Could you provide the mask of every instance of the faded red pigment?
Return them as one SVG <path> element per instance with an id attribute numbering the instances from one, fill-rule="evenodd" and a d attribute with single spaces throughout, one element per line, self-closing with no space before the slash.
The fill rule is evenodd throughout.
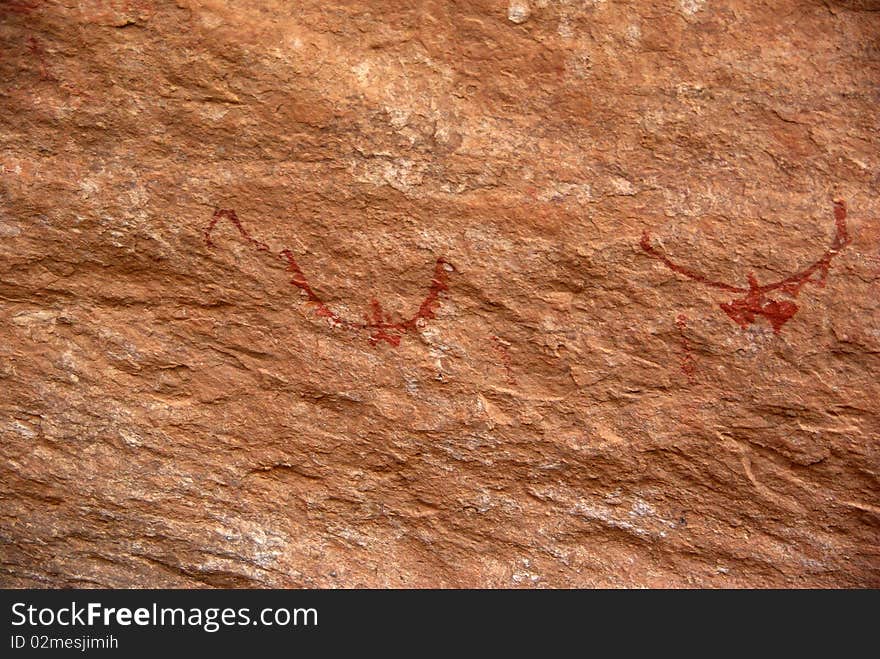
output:
<path id="1" fill-rule="evenodd" d="M 693 378 L 696 372 L 696 360 L 693 354 L 691 345 L 686 333 L 687 327 L 687 317 L 683 314 L 679 314 L 676 319 L 675 323 L 680 336 L 683 351 L 680 364 L 682 372 L 687 376 L 689 380 Z"/>
<path id="2" fill-rule="evenodd" d="M 674 262 L 650 244 L 649 232 L 644 231 L 640 244 L 641 248 L 651 256 L 663 262 L 669 269 L 694 281 L 721 290 L 743 294 L 743 296 L 719 305 L 726 314 L 743 328 L 748 328 L 760 316 L 765 317 L 777 334 L 799 309 L 795 302 L 770 298 L 767 294 L 777 290 L 793 299 L 797 298 L 804 286 L 810 282 L 824 288 L 832 260 L 850 241 L 846 223 L 847 211 L 845 201 L 837 198 L 834 202 L 836 233 L 830 247 L 816 262 L 784 279 L 770 284 L 760 285 L 752 272 L 748 274 L 748 288 L 712 280 L 701 274 Z M 818 278 L 813 278 L 818 272 Z"/>
<path id="3" fill-rule="evenodd" d="M 31 36 L 28 40 L 28 48 L 32 55 L 36 60 L 40 69 L 40 78 L 43 80 L 53 80 L 55 79 L 48 71 L 45 54 L 45 50 L 39 41 L 35 37 Z"/>
<path id="4" fill-rule="evenodd" d="M 316 316 L 329 320 L 332 326 L 368 332 L 370 342 L 374 345 L 381 341 L 395 347 L 399 346 L 403 335 L 418 328 L 420 323 L 434 318 L 440 303 L 440 294 L 448 289 L 448 262 L 441 258 L 436 260 L 433 276 L 428 291 L 417 312 L 407 319 L 394 322 L 390 316 L 384 312 L 378 300 L 371 299 L 370 314 L 366 316 L 364 322 L 355 322 L 342 318 L 325 303 L 312 287 L 289 249 L 282 249 L 276 256 L 284 261 L 291 276 L 290 283 L 304 292 L 309 303 L 314 307 Z M 205 241 L 208 247 L 215 247 L 211 237 L 214 230 L 221 219 L 227 219 L 238 231 L 240 235 L 258 251 L 273 254 L 267 244 L 254 238 L 244 227 L 234 211 L 230 209 L 218 209 L 204 231 Z"/>
<path id="5" fill-rule="evenodd" d="M 492 335 L 491 337 L 493 348 L 498 355 L 504 368 L 506 377 L 507 384 L 516 385 L 517 381 L 513 373 L 512 362 L 509 349 L 509 344 L 497 335 Z"/>

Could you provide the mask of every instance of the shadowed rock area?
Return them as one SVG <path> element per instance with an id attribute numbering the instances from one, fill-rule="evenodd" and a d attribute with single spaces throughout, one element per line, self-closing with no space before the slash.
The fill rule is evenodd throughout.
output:
<path id="1" fill-rule="evenodd" d="M 651 0 L 285 1 L 277 0 L 0 0 L 0 587 L 880 587 L 880 1 Z"/>

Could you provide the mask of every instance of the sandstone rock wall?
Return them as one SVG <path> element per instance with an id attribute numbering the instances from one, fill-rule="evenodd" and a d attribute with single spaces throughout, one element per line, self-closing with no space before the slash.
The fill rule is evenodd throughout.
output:
<path id="1" fill-rule="evenodd" d="M 0 584 L 7 586 L 327 587 L 880 586 L 880 416 L 880 199 L 880 4 L 874 0 L 518 0 L 418 1 L 0 0 Z"/>

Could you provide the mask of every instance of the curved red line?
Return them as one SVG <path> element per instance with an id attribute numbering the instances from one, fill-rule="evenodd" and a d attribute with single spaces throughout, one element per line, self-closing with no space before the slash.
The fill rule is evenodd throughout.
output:
<path id="1" fill-rule="evenodd" d="M 417 312 L 405 320 L 394 322 L 385 319 L 379 301 L 371 300 L 373 317 L 360 323 L 345 319 L 330 308 L 314 290 L 290 250 L 284 248 L 276 256 L 287 263 L 287 270 L 292 275 L 290 283 L 306 293 L 308 301 L 316 306 L 315 314 L 328 319 L 335 325 L 354 330 L 369 330 L 371 334 L 370 339 L 373 344 L 383 340 L 393 346 L 398 346 L 402 335 L 417 328 L 419 320 L 434 319 L 440 294 L 448 289 L 448 262 L 441 257 L 436 260 L 434 271 L 428 291 Z M 212 234 L 220 220 L 226 218 L 238 231 L 242 237 L 259 251 L 272 252 L 267 244 L 254 238 L 241 222 L 233 209 L 218 209 L 214 214 L 211 221 L 204 230 L 204 238 L 207 246 L 213 247 Z"/>
<path id="2" fill-rule="evenodd" d="M 748 288 L 711 280 L 697 272 L 674 262 L 651 245 L 649 233 L 644 231 L 640 244 L 641 248 L 651 256 L 660 260 L 671 270 L 699 283 L 723 290 L 740 293 L 758 292 L 765 293 L 782 288 L 787 288 L 786 292 L 795 297 L 803 286 L 810 282 L 813 274 L 820 270 L 823 272 L 822 279 L 817 284 L 824 285 L 824 280 L 833 257 L 851 241 L 846 224 L 847 211 L 845 200 L 835 198 L 834 203 L 836 234 L 829 249 L 816 261 L 810 265 L 786 278 L 770 284 L 760 285 L 750 275 Z"/>
<path id="3" fill-rule="evenodd" d="M 744 293 L 749 291 L 749 289 L 735 286 L 721 282 L 708 279 L 706 276 L 683 266 L 677 264 L 651 245 L 649 233 L 645 229 L 640 244 L 641 248 L 653 257 L 659 259 L 672 271 L 683 275 L 693 280 L 706 285 L 727 291 Z"/>

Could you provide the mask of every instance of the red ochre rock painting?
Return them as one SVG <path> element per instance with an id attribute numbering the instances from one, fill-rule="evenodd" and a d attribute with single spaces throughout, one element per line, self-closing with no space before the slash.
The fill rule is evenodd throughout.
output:
<path id="1" fill-rule="evenodd" d="M 675 323 L 679 333 L 683 352 L 681 357 L 680 364 L 682 372 L 687 376 L 689 380 L 693 379 L 697 369 L 696 359 L 694 357 L 691 345 L 686 333 L 688 320 L 684 314 L 679 314 L 676 318 Z"/>
<path id="2" fill-rule="evenodd" d="M 56 80 L 49 72 L 45 55 L 45 49 L 41 43 L 35 37 L 31 36 L 28 40 L 28 49 L 32 56 L 36 61 L 39 67 L 40 75 L 40 79 L 45 80 Z"/>
<path id="3" fill-rule="evenodd" d="M 810 265 L 780 281 L 760 285 L 752 272 L 748 274 L 748 288 L 710 279 L 702 274 L 674 262 L 651 244 L 649 233 L 644 231 L 640 244 L 641 248 L 652 257 L 661 261 L 671 270 L 699 283 L 726 291 L 743 295 L 728 302 L 719 304 L 720 308 L 735 322 L 745 329 L 756 322 L 758 316 L 764 316 L 777 334 L 800 308 L 793 301 L 776 299 L 767 295 L 775 290 L 795 300 L 805 285 L 811 283 L 824 288 L 832 259 L 851 241 L 846 226 L 847 209 L 845 201 L 837 198 L 834 202 L 834 213 L 836 229 L 835 236 L 828 250 L 817 260 Z"/>
<path id="4" fill-rule="evenodd" d="M 425 322 L 435 317 L 436 309 L 440 306 L 440 294 L 448 290 L 448 274 L 454 269 L 442 256 L 436 260 L 432 279 L 427 292 L 421 303 L 417 312 L 407 319 L 395 321 L 383 310 L 379 301 L 374 298 L 370 303 L 370 310 L 362 323 L 345 319 L 329 307 L 314 290 L 290 250 L 285 248 L 275 255 L 286 263 L 287 270 L 291 275 L 290 283 L 302 291 L 318 317 L 327 319 L 333 327 L 340 327 L 351 330 L 364 331 L 368 333 L 370 343 L 374 345 L 383 342 L 398 348 L 403 335 L 418 328 Z M 204 238 L 208 247 L 213 247 L 212 234 L 218 223 L 225 218 L 237 229 L 240 235 L 258 251 L 273 255 L 272 251 L 267 244 L 254 238 L 242 224 L 233 209 L 218 209 L 204 231 Z"/>

